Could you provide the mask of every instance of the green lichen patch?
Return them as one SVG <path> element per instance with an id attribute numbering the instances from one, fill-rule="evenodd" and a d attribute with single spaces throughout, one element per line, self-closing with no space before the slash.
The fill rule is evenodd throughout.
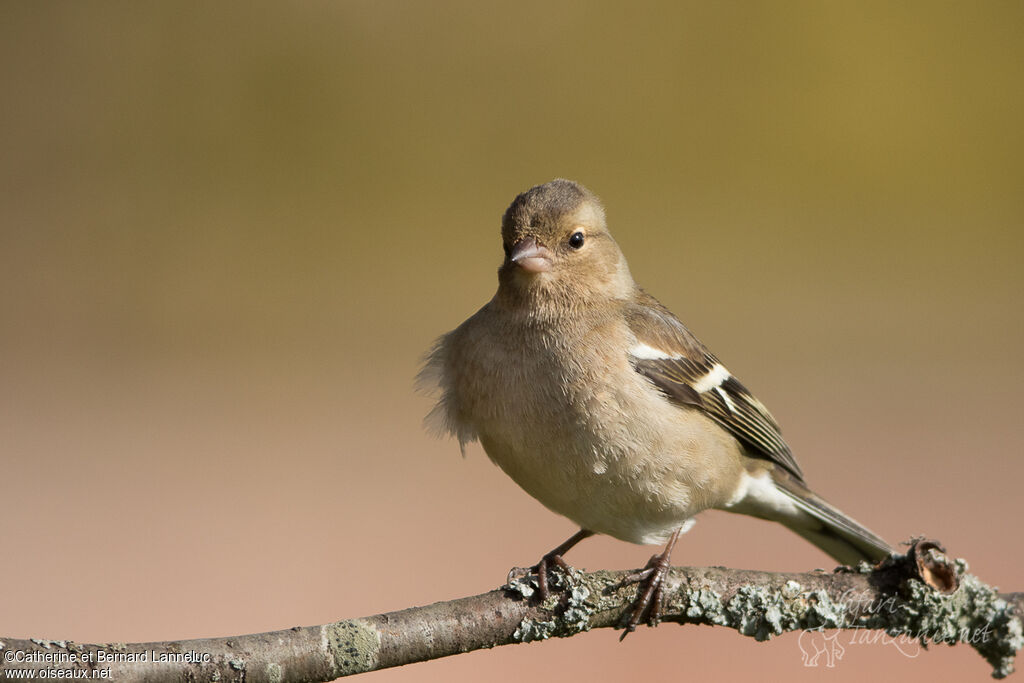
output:
<path id="1" fill-rule="evenodd" d="M 728 619 L 725 614 L 725 606 L 722 601 L 720 594 L 707 588 L 693 588 L 686 586 L 681 590 L 682 606 L 682 611 L 688 618 L 718 625 L 728 625 Z"/>
<path id="2" fill-rule="evenodd" d="M 375 670 L 379 661 L 380 641 L 380 633 L 371 625 L 359 619 L 351 619 L 324 626 L 324 635 L 329 653 L 333 656 L 338 677 Z"/>
<path id="3" fill-rule="evenodd" d="M 580 579 L 582 575 L 576 574 L 573 578 L 560 572 L 554 574 L 557 588 L 565 591 L 566 601 L 563 607 L 559 606 L 557 594 L 553 594 L 542 606 L 551 613 L 551 619 L 523 619 L 513 634 L 513 639 L 519 642 L 528 642 L 556 637 L 566 637 L 591 629 L 591 621 L 599 602 L 592 598 L 598 594 L 593 587 Z"/>
<path id="4" fill-rule="evenodd" d="M 741 585 L 727 601 L 720 593 L 706 585 L 682 584 L 673 601 L 673 607 L 689 620 L 714 625 L 728 626 L 743 634 L 762 641 L 791 630 L 837 627 L 844 623 L 847 611 L 846 606 L 835 601 L 824 591 L 807 591 L 800 583 L 790 580 L 780 587 L 750 584 Z"/>
<path id="5" fill-rule="evenodd" d="M 961 574 L 960 589 L 949 595 L 944 595 L 913 579 L 906 580 L 901 586 L 902 599 L 888 604 L 886 609 L 870 616 L 866 623 L 869 628 L 882 628 L 890 635 L 910 636 L 924 645 L 932 643 L 953 645 L 959 643 L 969 644 L 980 653 L 993 668 L 993 677 L 1002 678 L 1013 672 L 1015 655 L 1024 645 L 1021 620 L 1012 614 L 1006 601 L 1000 598 L 995 589 L 986 585 L 973 575 Z M 958 568 L 965 569 L 967 563 L 957 562 Z"/>

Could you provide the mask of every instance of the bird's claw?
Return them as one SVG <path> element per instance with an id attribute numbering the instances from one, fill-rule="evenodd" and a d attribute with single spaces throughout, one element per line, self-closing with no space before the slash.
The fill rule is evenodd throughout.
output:
<path id="1" fill-rule="evenodd" d="M 566 576 L 571 576 L 574 570 L 570 565 L 568 565 L 560 555 L 547 554 L 540 561 L 533 569 L 538 578 L 538 593 L 541 600 L 546 600 L 550 593 L 549 586 L 549 573 L 552 569 L 557 567 Z"/>
<path id="2" fill-rule="evenodd" d="M 641 587 L 637 598 L 632 605 L 632 609 L 623 616 L 623 632 L 620 637 L 620 642 L 630 633 L 634 632 L 638 624 L 646 618 L 647 624 L 653 627 L 661 622 L 664 581 L 670 566 L 666 554 L 651 556 L 644 570 L 625 576 L 617 586 L 622 587 L 639 583 Z"/>
<path id="3" fill-rule="evenodd" d="M 510 585 L 532 576 L 536 576 L 536 593 L 541 601 L 546 600 L 551 594 L 550 586 L 559 582 L 557 576 L 553 570 L 557 569 L 566 577 L 571 577 L 575 570 L 559 555 L 549 553 L 541 558 L 537 565 L 528 568 L 514 567 L 508 572 L 507 584 Z"/>

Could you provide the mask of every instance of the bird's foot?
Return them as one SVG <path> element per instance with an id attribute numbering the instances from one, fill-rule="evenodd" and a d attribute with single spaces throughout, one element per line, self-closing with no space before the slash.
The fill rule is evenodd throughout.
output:
<path id="1" fill-rule="evenodd" d="M 635 630 L 638 624 L 645 619 L 649 626 L 655 627 L 661 622 L 664 582 L 670 568 L 670 552 L 666 552 L 652 556 L 643 570 L 627 576 L 619 583 L 619 588 L 633 584 L 641 584 L 637 599 L 633 603 L 630 610 L 624 615 L 622 624 L 624 630 L 620 637 L 620 641 Z"/>
<path id="2" fill-rule="evenodd" d="M 514 568 L 509 572 L 507 586 L 517 590 L 525 597 L 530 597 L 534 591 L 527 581 L 524 585 L 523 579 L 533 575 L 537 576 L 536 591 L 542 601 L 547 599 L 550 594 L 549 584 L 557 583 L 563 578 L 567 579 L 565 583 L 575 574 L 575 570 L 563 560 L 563 554 L 583 540 L 593 535 L 592 531 L 585 529 L 581 529 L 560 545 L 543 556 L 538 564 L 528 569 Z M 552 572 L 556 567 L 560 572 Z M 529 591 L 523 591 L 528 587 Z"/>
<path id="3" fill-rule="evenodd" d="M 550 586 L 561 584 L 561 575 L 565 577 L 571 577 L 575 570 L 564 560 L 560 554 L 548 553 L 542 557 L 538 564 L 528 568 L 514 568 L 509 572 L 507 580 L 508 585 L 521 584 L 521 580 L 536 576 L 536 593 L 541 601 L 546 600 L 550 594 Z M 561 571 L 556 573 L 556 569 Z"/>

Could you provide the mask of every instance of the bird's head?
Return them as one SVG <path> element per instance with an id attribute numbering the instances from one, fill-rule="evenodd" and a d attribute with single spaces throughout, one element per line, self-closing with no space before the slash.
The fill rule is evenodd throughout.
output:
<path id="1" fill-rule="evenodd" d="M 502 234 L 505 259 L 499 271 L 500 293 L 543 303 L 547 301 L 577 304 L 584 302 L 626 298 L 634 287 L 625 259 L 606 226 L 604 211 L 597 197 L 581 185 L 569 180 L 558 179 L 530 189 L 516 197 L 503 216 Z"/>

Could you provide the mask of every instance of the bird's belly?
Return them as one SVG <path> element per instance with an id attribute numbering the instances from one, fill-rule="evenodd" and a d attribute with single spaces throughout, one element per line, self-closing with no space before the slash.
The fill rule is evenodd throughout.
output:
<path id="1" fill-rule="evenodd" d="M 563 411 L 547 411 L 543 414 L 502 415 L 501 419 L 477 424 L 480 440 L 490 458 L 527 492 L 551 510 L 568 517 L 583 528 L 631 542 L 645 544 L 660 543 L 695 514 L 717 503 L 715 475 L 724 480 L 714 463 L 727 461 L 724 454 L 714 452 L 719 445 L 708 442 L 699 420 L 707 419 L 696 413 L 683 413 L 664 402 L 638 406 L 631 396 L 594 396 L 589 408 L 581 414 L 578 399 Z M 644 420 L 630 419 L 635 415 L 644 415 Z"/>

